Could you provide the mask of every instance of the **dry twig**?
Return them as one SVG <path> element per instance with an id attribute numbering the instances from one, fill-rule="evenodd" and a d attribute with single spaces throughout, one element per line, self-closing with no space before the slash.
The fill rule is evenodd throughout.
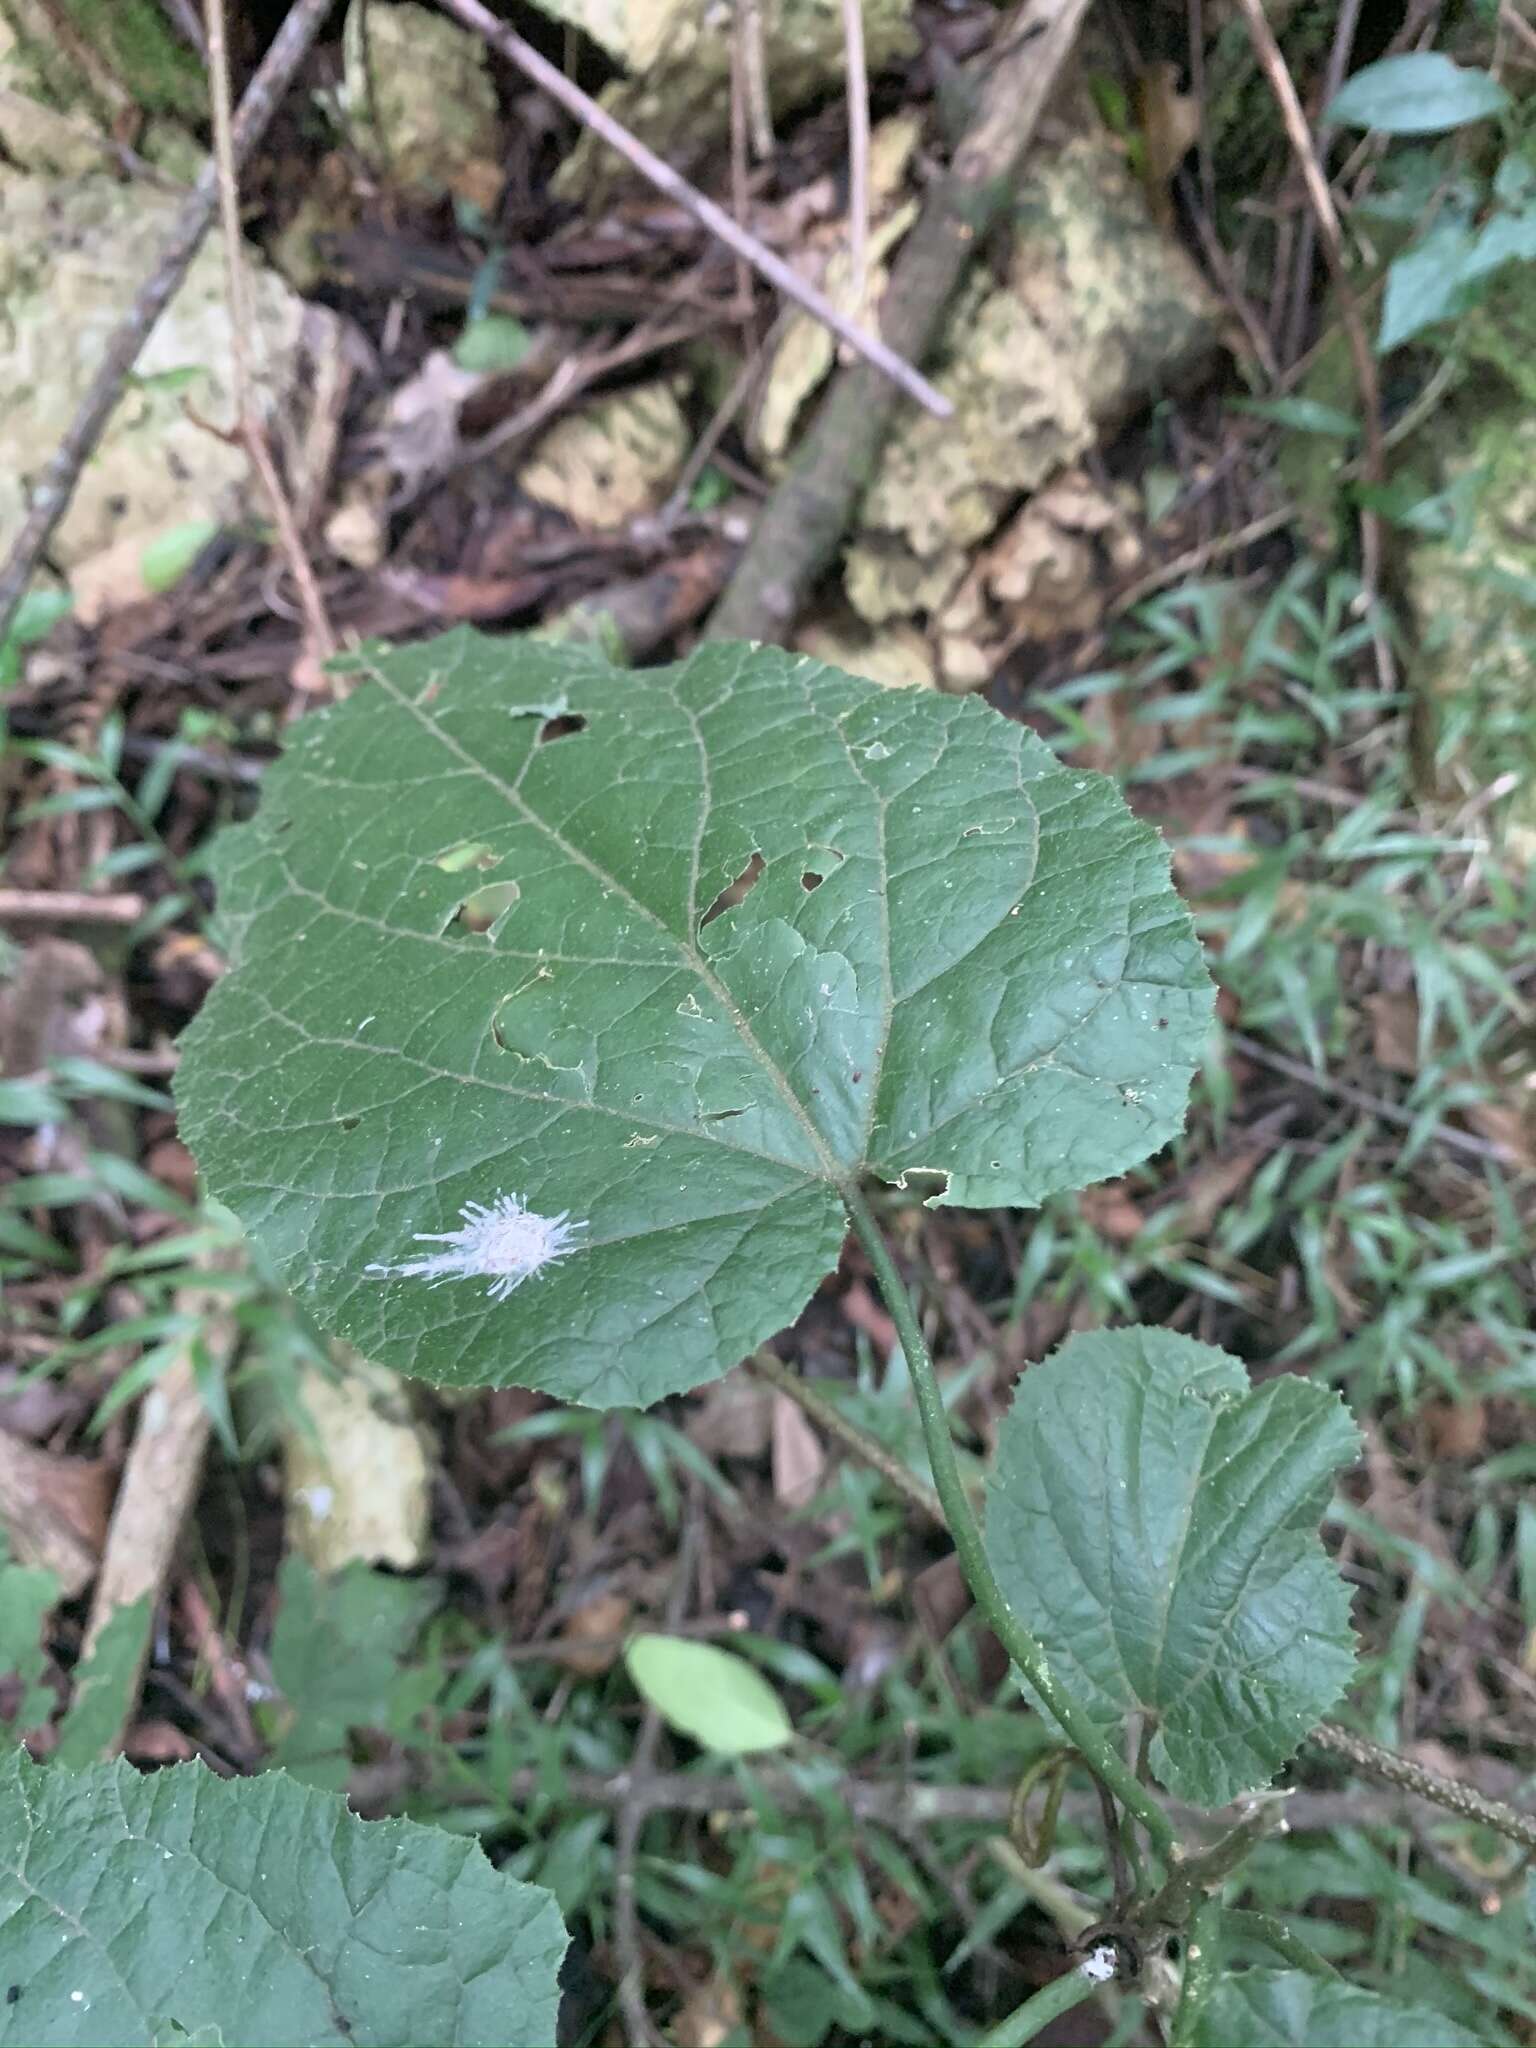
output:
<path id="1" fill-rule="evenodd" d="M 0 575 L 0 641 L 3 637 L 70 502 L 79 477 L 121 397 L 123 386 L 148 336 L 176 292 L 211 223 L 218 200 L 217 168 L 210 158 L 182 207 L 154 274 L 146 280 L 106 344 L 98 370 L 66 434 L 32 490 L 30 509 Z M 231 146 L 236 172 L 248 159 L 331 8 L 331 0 L 296 0 L 250 84 L 233 123 Z"/>
<path id="2" fill-rule="evenodd" d="M 848 229 L 849 275 L 849 303 L 854 309 L 862 309 L 866 289 L 869 218 L 869 154 L 870 144 L 869 95 L 861 0 L 842 0 L 845 54 L 849 168 Z"/>
<path id="3" fill-rule="evenodd" d="M 224 247 L 231 330 L 231 363 L 236 415 L 235 435 L 248 454 L 271 506 L 282 552 L 296 584 L 305 624 L 308 656 L 315 665 L 333 655 L 336 644 L 290 502 L 280 478 L 263 425 L 252 402 L 244 345 L 251 331 L 239 207 L 238 174 L 233 139 L 224 0 L 204 0 L 214 155 Z"/>
<path id="4" fill-rule="evenodd" d="M 1072 47 L 1088 0 L 1025 0 L 1001 29 L 982 79 L 977 113 L 946 174 L 936 181 L 892 268 L 882 303 L 881 331 L 902 357 L 918 363 L 927 356 L 971 256 L 1009 197 L 1044 106 Z M 713 637 L 779 641 L 786 635 L 810 587 L 832 560 L 858 497 L 870 479 L 894 413 L 895 394 L 860 363 L 840 370 L 804 441 L 801 456 L 770 500 L 708 629 Z"/>
<path id="5" fill-rule="evenodd" d="M 1380 487 L 1387 477 L 1377 367 L 1353 285 L 1338 216 L 1296 88 L 1260 0 L 1238 0 L 1256 55 L 1278 107 L 1301 172 L 1305 192 L 1338 297 L 1341 318 L 1355 374 L 1364 438 L 1364 473 L 1367 483 Z M 1362 586 L 1367 603 L 1374 608 L 1381 598 L 1382 534 L 1379 514 L 1369 507 L 1360 508 Z M 1394 680 L 1391 650 L 1379 619 L 1372 623 L 1379 682 L 1389 690 Z"/>
<path id="6" fill-rule="evenodd" d="M 622 156 L 641 176 L 692 215 L 700 224 L 825 326 L 901 390 L 939 418 L 949 417 L 953 407 L 897 351 L 847 318 L 822 294 L 641 142 L 529 44 L 488 11 L 481 0 L 438 0 L 438 5 L 479 35 L 575 118 Z"/>

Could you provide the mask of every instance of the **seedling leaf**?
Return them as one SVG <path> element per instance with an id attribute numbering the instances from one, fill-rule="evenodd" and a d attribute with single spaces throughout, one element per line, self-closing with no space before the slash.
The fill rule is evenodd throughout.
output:
<path id="1" fill-rule="evenodd" d="M 1104 779 L 1064 769 L 1037 737 L 976 701 L 882 688 L 779 650 L 709 645 L 677 668 L 632 676 L 590 649 L 461 633 L 370 658 L 351 698 L 298 726 L 255 820 L 226 838 L 215 863 L 230 967 L 189 1035 L 178 1085 L 186 1129 L 212 1191 L 237 1211 L 318 1317 L 372 1359 L 440 1382 L 531 1385 L 591 1406 L 644 1405 L 713 1376 L 795 1317 L 839 1253 L 846 1185 L 927 1170 L 950 1176 L 937 1201 L 1030 1206 L 1136 1162 L 1177 1131 L 1211 1006 L 1208 978 L 1159 841 Z M 517 886 L 486 930 L 464 922 L 465 899 L 501 882 Z M 470 875 L 452 869 L 465 844 L 488 850 Z"/>
<path id="2" fill-rule="evenodd" d="M 1077 1336 L 1024 1375 L 999 1435 L 988 1505 L 987 1546 L 1005 1597 L 1043 1644 L 1060 1680 L 1106 1727 L 1144 1713 L 1155 1728 L 1150 1755 L 1156 1777 L 1176 1796 L 1211 1807 L 1268 1782 L 1347 1685 L 1354 1659 L 1348 1592 L 1317 1538 L 1336 1468 L 1356 1455 L 1358 1436 L 1338 1396 L 1327 1389 L 1285 1374 L 1253 1390 L 1238 1360 L 1166 1330 L 1125 1329 Z"/>
<path id="3" fill-rule="evenodd" d="M 636 1687 L 670 1726 L 716 1754 L 736 1756 L 782 1747 L 793 1739 L 793 1729 L 780 1699 L 763 1675 L 742 1657 L 710 1644 L 661 1634 L 643 1634 L 631 1641 L 625 1661 Z"/>

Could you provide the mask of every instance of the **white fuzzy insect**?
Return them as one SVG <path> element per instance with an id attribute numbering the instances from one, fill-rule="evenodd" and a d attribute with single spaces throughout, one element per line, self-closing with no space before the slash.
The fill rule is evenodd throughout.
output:
<path id="1" fill-rule="evenodd" d="M 415 1242 L 443 1244 L 448 1249 L 396 1264 L 369 1264 L 365 1272 L 386 1277 L 428 1277 L 435 1286 L 453 1278 L 490 1277 L 493 1283 L 486 1291 L 491 1300 L 505 1300 L 520 1284 L 577 1250 L 576 1235 L 588 1227 L 585 1222 L 569 1222 L 569 1212 L 546 1218 L 527 1208 L 519 1196 L 501 1194 L 490 1206 L 470 1201 L 459 1209 L 463 1227 L 446 1233 L 415 1233 Z"/>

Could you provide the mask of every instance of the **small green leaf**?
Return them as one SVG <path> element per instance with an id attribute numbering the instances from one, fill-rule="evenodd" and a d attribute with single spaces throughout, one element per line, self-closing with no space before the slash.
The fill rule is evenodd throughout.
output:
<path id="1" fill-rule="evenodd" d="M 779 650 L 710 644 L 675 669 L 625 674 L 592 649 L 459 633 L 372 657 L 347 701 L 294 727 L 254 822 L 225 837 L 213 859 L 230 965 L 188 1034 L 176 1093 L 209 1190 L 236 1210 L 317 1318 L 374 1361 L 456 1385 L 521 1383 L 591 1406 L 643 1406 L 716 1375 L 793 1319 L 836 1260 L 847 1227 L 841 1191 L 867 1175 L 948 1174 L 940 1201 L 1031 1206 L 1138 1161 L 1179 1129 L 1210 1012 L 1210 981 L 1161 843 L 1106 779 L 1064 768 L 1033 734 L 974 699 L 886 689 Z M 484 887 L 516 884 L 486 931 L 461 915 Z M 450 871 L 472 845 L 473 873 Z"/>
<path id="2" fill-rule="evenodd" d="M 1325 2048 L 1480 2048 L 1479 2039 L 1429 2006 L 1403 2004 L 1361 1987 L 1326 1980 L 1302 1971 L 1257 1969 L 1225 1974 L 1214 1988 L 1202 2017 L 1197 2038 L 1198 2048 Z"/>
<path id="3" fill-rule="evenodd" d="M 716 1754 L 736 1756 L 781 1747 L 792 1741 L 794 1730 L 775 1691 L 751 1663 L 711 1644 L 658 1634 L 636 1636 L 626 1650 L 626 1663 L 636 1688 L 673 1728 Z"/>
<path id="4" fill-rule="evenodd" d="M 466 323 L 454 347 L 453 356 L 458 367 L 468 372 L 495 374 L 513 371 L 525 360 L 532 345 L 532 336 L 520 321 L 508 315 L 485 314 Z"/>
<path id="5" fill-rule="evenodd" d="M 349 1729 L 384 1725 L 390 1695 L 402 1662 L 441 1596 L 440 1582 L 396 1577 L 356 1562 L 330 1578 L 318 1573 L 296 1552 L 285 1559 L 279 1573 L 279 1604 L 271 1651 L 272 1673 L 291 1717 L 273 1751 L 274 1759 L 305 1782 L 341 1790 L 351 1769 L 346 1746 Z"/>
<path id="6" fill-rule="evenodd" d="M 7 1729 L 18 1735 L 44 1724 L 50 1717 L 56 1704 L 52 1690 L 41 1682 L 48 1663 L 42 1640 L 44 1628 L 62 1595 L 58 1576 L 47 1567 L 23 1565 L 12 1560 L 4 1534 L 0 1529 L 0 1678 L 19 1681 L 20 1697 L 14 1701 L 14 1713 L 8 1721 L 0 1721 L 0 1734 Z"/>
<path id="7" fill-rule="evenodd" d="M 1326 111 L 1325 119 L 1329 124 L 1376 129 L 1395 135 L 1424 135 L 1449 131 L 1505 109 L 1510 102 L 1506 90 L 1487 72 L 1460 66 L 1442 52 L 1424 51 L 1385 57 L 1355 73 L 1342 87 Z"/>
<path id="8" fill-rule="evenodd" d="M 1344 439 L 1357 438 L 1360 432 L 1360 423 L 1355 416 L 1336 407 L 1305 397 L 1284 397 L 1272 400 L 1232 400 L 1228 409 L 1300 431 Z"/>
<path id="9" fill-rule="evenodd" d="M 99 1634 L 89 1657 L 75 1670 L 73 1697 L 61 1724 L 52 1762 L 56 1767 L 77 1770 L 102 1760 L 118 1743 L 135 1696 L 153 1621 L 152 1602 L 147 1594 L 133 1602 L 115 1609 Z"/>
<path id="10" fill-rule="evenodd" d="M 189 570 L 206 547 L 222 530 L 217 522 L 205 519 L 185 522 L 163 533 L 145 547 L 140 558 L 140 574 L 145 590 L 158 594 L 174 587 Z"/>
<path id="11" fill-rule="evenodd" d="M 1346 1686 L 1354 1663 L 1348 1592 L 1318 1539 L 1336 1468 L 1357 1454 L 1358 1436 L 1337 1394 L 1286 1374 L 1252 1390 L 1240 1362 L 1213 1348 L 1162 1330 L 1127 1329 L 1078 1336 L 1024 1375 L 999 1435 L 987 1517 L 987 1548 L 1008 1602 L 1041 1641 L 1060 1680 L 1106 1727 L 1144 1713 L 1155 1727 L 1150 1762 L 1172 1794 L 1211 1807 L 1269 1781 Z"/>
<path id="12" fill-rule="evenodd" d="M 0 2004 L 0 2046 L 87 2048 L 192 2038 L 350 2048 L 363 2043 L 552 2044 L 565 1933 L 549 1893 L 494 1872 L 477 1843 L 414 1822 L 358 1820 L 339 1796 L 303 1788 L 279 1771 L 244 1780 L 222 1781 L 201 1765 L 181 1765 L 142 1776 L 120 1761 L 71 1772 L 39 1767 L 18 1750 L 0 1764 L 0 1982 L 18 1989 Z"/>
<path id="13" fill-rule="evenodd" d="M 42 640 L 73 608 L 74 601 L 71 593 L 35 588 L 23 595 L 0 642 L 0 688 L 6 688 L 16 681 L 20 672 L 20 651 Z"/>

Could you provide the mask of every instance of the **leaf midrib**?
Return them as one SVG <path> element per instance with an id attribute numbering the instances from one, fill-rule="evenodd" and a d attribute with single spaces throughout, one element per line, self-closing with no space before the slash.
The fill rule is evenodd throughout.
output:
<path id="1" fill-rule="evenodd" d="M 416 701 L 394 685 L 376 665 L 368 671 L 392 700 L 469 771 L 498 793 L 572 863 L 615 892 L 681 955 L 723 1009 L 747 1052 L 769 1076 L 785 1104 L 804 1131 L 823 1167 L 823 1178 L 837 1185 L 845 1178 L 843 1172 L 785 1076 L 760 1045 L 729 990 L 690 941 L 674 934 L 654 911 L 537 812 L 516 784 L 509 783 L 476 759 L 428 715 Z M 690 925 L 697 908 L 691 896 L 687 908 Z M 576 1110 L 589 1105 L 572 1103 L 565 1105 Z M 794 1163 L 778 1159 L 777 1163 L 790 1167 Z"/>

